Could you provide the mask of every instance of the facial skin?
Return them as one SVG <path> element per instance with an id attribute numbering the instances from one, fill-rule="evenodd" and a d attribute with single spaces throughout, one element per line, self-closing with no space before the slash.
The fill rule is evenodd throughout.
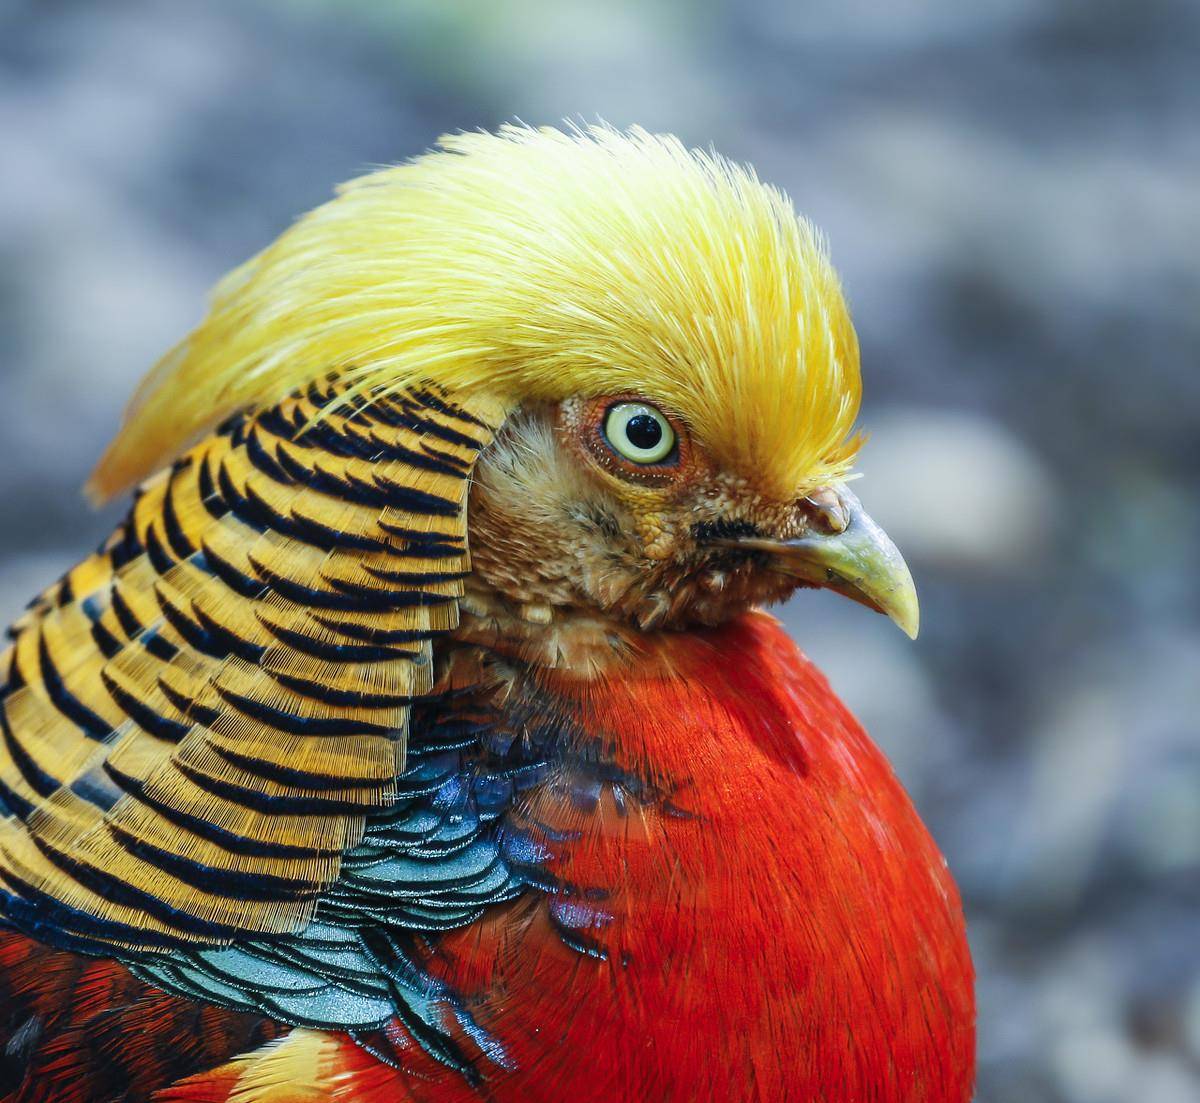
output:
<path id="1" fill-rule="evenodd" d="M 535 625 L 552 625 L 565 632 L 568 618 L 578 632 L 607 632 L 610 640 L 630 632 L 720 624 L 749 607 L 781 601 L 802 585 L 829 585 L 881 609 L 885 603 L 856 584 L 821 560 L 827 546 L 838 550 L 851 529 L 857 537 L 870 525 L 870 551 L 896 552 L 844 489 L 823 488 L 800 500 L 778 502 L 762 497 L 744 474 L 720 469 L 679 418 L 641 395 L 616 395 L 522 408 L 509 418 L 494 444 L 480 458 L 469 504 L 473 579 L 465 610 L 513 623 L 497 630 L 530 634 Z M 640 462 L 656 451 L 637 448 L 635 440 L 652 444 L 675 441 L 668 455 L 654 462 Z M 647 417 L 661 415 L 657 428 Z M 864 520 L 851 526 L 851 514 Z"/>

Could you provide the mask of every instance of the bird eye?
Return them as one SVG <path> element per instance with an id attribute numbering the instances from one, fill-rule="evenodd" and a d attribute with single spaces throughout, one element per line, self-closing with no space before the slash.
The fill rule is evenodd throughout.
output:
<path id="1" fill-rule="evenodd" d="M 670 459 L 676 451 L 676 434 L 665 416 L 653 406 L 635 402 L 618 402 L 607 411 L 604 423 L 604 434 L 610 446 L 621 456 L 637 464 L 659 464 Z"/>

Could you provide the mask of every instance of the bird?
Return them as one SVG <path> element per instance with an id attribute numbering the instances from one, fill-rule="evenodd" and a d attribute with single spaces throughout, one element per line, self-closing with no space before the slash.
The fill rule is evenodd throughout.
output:
<path id="1" fill-rule="evenodd" d="M 513 125 L 449 135 L 421 156 L 352 181 L 216 286 L 205 318 L 150 371 L 87 487 L 93 499 L 133 498 L 111 537 L 39 595 L 12 626 L 0 680 L 0 1102 L 382 1103 L 386 1101 L 967 1103 L 974 1083 L 974 981 L 960 897 L 944 859 L 883 755 L 766 607 L 809 589 L 831 589 L 918 632 L 916 589 L 901 554 L 853 494 L 861 387 L 858 341 L 825 240 L 784 193 L 741 164 L 637 127 Z"/>

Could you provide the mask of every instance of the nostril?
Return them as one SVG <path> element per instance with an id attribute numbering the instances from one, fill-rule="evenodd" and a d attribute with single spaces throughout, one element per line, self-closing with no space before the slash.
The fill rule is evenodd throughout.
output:
<path id="1" fill-rule="evenodd" d="M 813 527 L 828 534 L 839 534 L 846 530 L 850 522 L 849 511 L 835 490 L 830 487 L 821 487 L 811 493 L 800 502 L 801 509 Z"/>

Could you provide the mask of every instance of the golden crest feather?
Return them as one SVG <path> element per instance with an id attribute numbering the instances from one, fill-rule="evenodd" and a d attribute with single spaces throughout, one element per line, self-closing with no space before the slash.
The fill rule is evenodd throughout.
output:
<path id="1" fill-rule="evenodd" d="M 785 497 L 845 475 L 859 443 L 851 434 L 860 396 L 857 343 L 837 280 L 820 238 L 780 191 L 759 181 L 751 170 L 709 153 L 687 150 L 676 138 L 595 126 L 567 131 L 509 125 L 496 134 L 467 133 L 444 137 L 432 153 L 351 182 L 218 285 L 207 318 L 151 371 L 128 410 L 124 428 L 100 462 L 88 487 L 94 497 L 107 498 L 147 476 L 232 411 L 274 402 L 311 381 L 334 372 L 356 394 L 397 393 L 426 380 L 461 394 L 485 392 L 502 404 L 629 391 L 641 393 L 680 415 L 720 462 L 755 479 L 765 492 Z"/>

